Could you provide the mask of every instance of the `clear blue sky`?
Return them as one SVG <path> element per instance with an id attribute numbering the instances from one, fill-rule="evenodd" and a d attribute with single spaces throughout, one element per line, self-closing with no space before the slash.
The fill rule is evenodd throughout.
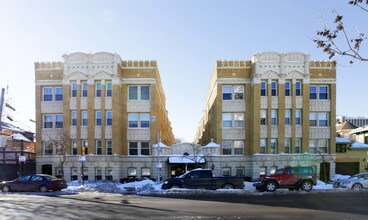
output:
<path id="1" fill-rule="evenodd" d="M 204 104 L 204 98 L 213 68 L 216 60 L 229 59 L 251 59 L 252 53 L 268 51 L 285 52 L 293 51 L 308 52 L 314 60 L 326 60 L 327 56 L 317 49 L 310 39 L 322 25 L 318 17 L 322 14 L 327 21 L 332 20 L 331 8 L 344 14 L 345 24 L 353 24 L 351 29 L 359 28 L 362 32 L 367 31 L 367 17 L 342 0 L 268 1 L 216 1 L 212 0 L 166 1 L 151 0 L 143 1 L 87 1 L 69 0 L 58 1 L 50 0 L 46 1 L 34 0 L 30 1 L 0 0 L 0 86 L 5 88 L 8 82 L 10 88 L 8 97 L 17 110 L 13 115 L 17 121 L 29 124 L 27 119 L 34 118 L 34 61 L 55 61 L 62 60 L 62 55 L 66 53 L 80 52 L 93 53 L 103 51 L 119 54 L 123 60 L 157 60 L 167 100 L 167 107 L 175 136 L 183 138 L 191 143 L 195 134 Z M 367 62 L 351 67 L 338 67 L 337 113 L 352 116 L 368 116 L 368 105 L 363 90 L 367 84 Z"/>

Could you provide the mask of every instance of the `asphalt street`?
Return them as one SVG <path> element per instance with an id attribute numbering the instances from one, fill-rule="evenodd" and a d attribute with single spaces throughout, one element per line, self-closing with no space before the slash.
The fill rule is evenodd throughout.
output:
<path id="1" fill-rule="evenodd" d="M 151 196 L 125 195 L 118 194 L 92 193 L 66 194 L 61 192 L 53 193 L 0 193 L 0 219 L 88 219 L 367 219 L 368 211 L 366 207 L 368 192 L 348 192 L 305 194 L 267 194 L 261 195 L 217 194 L 190 194 Z"/>

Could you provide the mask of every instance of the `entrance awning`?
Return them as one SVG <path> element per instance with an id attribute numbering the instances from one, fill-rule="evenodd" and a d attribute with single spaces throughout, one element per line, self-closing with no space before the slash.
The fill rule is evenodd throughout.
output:
<path id="1" fill-rule="evenodd" d="M 194 163 L 200 164 L 204 164 L 206 163 L 205 158 L 198 156 L 194 157 L 194 156 L 172 156 L 168 158 L 168 164 L 196 164 Z"/>

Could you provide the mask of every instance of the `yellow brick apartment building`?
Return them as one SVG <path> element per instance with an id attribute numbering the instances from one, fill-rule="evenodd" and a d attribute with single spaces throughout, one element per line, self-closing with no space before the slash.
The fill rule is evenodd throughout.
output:
<path id="1" fill-rule="evenodd" d="M 267 174 L 279 167 L 290 166 L 313 166 L 321 179 L 335 176 L 335 129 L 336 107 L 336 66 L 334 61 L 312 61 L 308 54 L 295 52 L 285 53 L 266 52 L 254 54 L 251 60 L 233 60 L 217 61 L 213 71 L 205 99 L 205 105 L 194 142 L 204 146 L 212 140 L 221 145 L 220 153 L 214 163 L 220 168 L 219 172 L 244 175 L 255 178 L 262 174 Z"/>
<path id="2" fill-rule="evenodd" d="M 77 53 L 68 54 L 63 56 L 63 61 L 53 62 L 35 62 L 36 116 L 36 125 L 37 173 L 48 173 L 54 175 L 60 175 L 63 170 L 65 180 L 79 180 L 83 178 L 87 180 L 119 180 L 124 177 L 131 176 L 140 176 L 155 177 L 157 174 L 155 165 L 157 161 L 154 156 L 158 153 L 152 146 L 158 142 L 158 133 L 162 143 L 168 145 L 174 144 L 174 137 L 166 108 L 166 101 L 156 61 L 124 61 L 116 54 L 102 52 L 93 54 Z M 157 117 L 155 121 L 151 120 L 153 116 Z M 84 152 L 85 158 L 79 158 Z"/>

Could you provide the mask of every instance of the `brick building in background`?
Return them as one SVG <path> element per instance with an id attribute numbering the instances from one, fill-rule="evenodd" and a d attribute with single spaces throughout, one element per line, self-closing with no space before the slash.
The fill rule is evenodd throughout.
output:
<path id="1" fill-rule="evenodd" d="M 229 60 L 216 62 L 205 99 L 205 106 L 196 135 L 195 142 L 201 145 L 207 144 L 212 139 L 221 145 L 220 154 L 214 160 L 214 164 L 222 173 L 239 174 L 255 178 L 262 174 L 266 174 L 279 167 L 289 166 L 314 166 L 321 179 L 333 177 L 335 173 L 335 149 L 336 95 L 336 66 L 334 61 L 310 61 L 310 55 L 296 52 L 292 53 L 282 53 L 266 52 L 254 54 L 251 60 Z"/>
<path id="2" fill-rule="evenodd" d="M 157 143 L 158 133 L 162 142 L 167 145 L 174 145 L 174 137 L 166 108 L 166 101 L 156 61 L 122 61 L 119 55 L 103 52 L 94 54 L 74 53 L 63 56 L 63 62 L 35 62 L 36 98 L 36 139 L 37 173 L 47 173 L 58 176 L 63 175 L 66 180 L 81 179 L 81 166 L 80 157 L 83 147 L 86 155 L 83 165 L 83 178 L 90 180 L 118 180 L 131 175 L 156 177 L 156 160 L 153 145 Z M 152 115 L 157 118 L 159 133 L 156 129 L 156 122 L 151 120 Z"/>

